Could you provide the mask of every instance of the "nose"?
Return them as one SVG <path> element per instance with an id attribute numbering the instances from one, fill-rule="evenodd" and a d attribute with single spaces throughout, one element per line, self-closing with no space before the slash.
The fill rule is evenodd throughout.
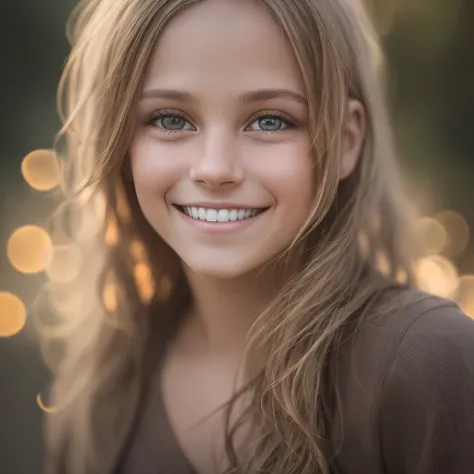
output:
<path id="1" fill-rule="evenodd" d="M 198 158 L 194 161 L 190 171 L 190 176 L 193 181 L 211 189 L 223 186 L 238 185 L 243 181 L 244 176 L 237 139 L 233 137 L 230 133 L 220 130 L 216 130 L 203 137 L 202 147 L 199 151 Z"/>

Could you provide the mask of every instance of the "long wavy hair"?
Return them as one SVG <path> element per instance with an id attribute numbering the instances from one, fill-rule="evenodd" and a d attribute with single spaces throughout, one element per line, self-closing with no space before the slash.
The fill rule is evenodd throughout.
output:
<path id="1" fill-rule="evenodd" d="M 411 212 L 398 178 L 384 96 L 384 61 L 378 39 L 361 2 L 354 0 L 255 0 L 264 6 L 286 36 L 300 67 L 308 100 L 317 192 L 311 214 L 290 245 L 278 258 L 286 257 L 295 247 L 303 257 L 298 269 L 268 308 L 257 318 L 249 334 L 244 360 L 249 378 L 226 406 L 225 446 L 230 463 L 227 473 L 309 474 L 329 472 L 329 383 L 326 369 L 351 320 L 375 314 L 372 303 L 397 278 L 413 283 L 412 267 L 417 251 L 411 247 Z M 51 283 L 51 299 L 57 316 L 54 326 L 45 331 L 44 355 L 56 374 L 50 400 L 57 411 L 47 416 L 47 474 L 88 474 L 105 472 L 117 457 L 133 421 L 150 372 L 150 347 L 157 344 L 154 331 L 157 321 L 168 321 L 172 327 L 192 298 L 179 259 L 149 225 L 140 210 L 130 174 L 127 151 L 130 143 L 145 69 L 153 49 L 170 20 L 203 0 L 80 0 L 67 26 L 72 47 L 57 94 L 63 125 L 56 144 L 64 166 L 64 201 L 54 221 L 53 232 L 57 241 L 81 248 L 82 268 L 73 283 Z M 365 107 L 368 125 L 364 147 L 354 173 L 340 182 L 338 157 L 342 146 L 348 98 L 358 99 Z M 257 439 L 244 453 L 235 448 L 238 428 L 250 421 Z M 238 417 L 231 416 L 239 397 L 250 393 L 252 402 Z M 266 367 L 254 373 L 253 362 L 265 353 Z M 382 265 L 387 277 L 374 270 Z"/>

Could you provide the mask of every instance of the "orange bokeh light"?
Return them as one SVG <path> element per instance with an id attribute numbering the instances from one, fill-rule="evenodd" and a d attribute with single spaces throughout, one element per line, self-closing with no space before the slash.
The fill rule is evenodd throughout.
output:
<path id="1" fill-rule="evenodd" d="M 418 283 L 421 290 L 434 294 L 438 296 L 447 298 L 452 296 L 457 287 L 459 280 L 458 272 L 454 264 L 445 257 L 438 255 L 433 255 L 420 260 L 417 265 L 415 271 Z"/>
<path id="2" fill-rule="evenodd" d="M 22 301 L 18 297 L 11 293 L 7 292 L 0 292 L 0 337 L 10 337 L 16 334 L 22 330 L 26 321 L 26 309 Z"/>
<path id="3" fill-rule="evenodd" d="M 457 257 L 465 250 L 469 243 L 470 237 L 470 230 L 465 218 L 458 213 L 453 211 L 443 211 L 435 216 L 435 218 L 445 229 L 447 233 L 447 240 L 445 245 L 443 248 L 443 253 L 449 257 Z"/>
<path id="4" fill-rule="evenodd" d="M 21 166 L 22 175 L 27 183 L 33 188 L 40 191 L 48 191 L 53 189 L 59 185 L 61 177 L 61 172 L 58 160 L 56 154 L 53 150 L 36 150 L 27 155 L 23 160 Z"/>
<path id="5" fill-rule="evenodd" d="M 31 274 L 39 273 L 44 270 L 49 262 L 52 246 L 52 242 L 48 233 L 42 228 L 35 226 L 25 226 L 16 230 L 11 236 L 7 245 L 7 255 L 13 267 L 22 273 Z"/>
<path id="6" fill-rule="evenodd" d="M 152 275 L 151 270 L 147 264 L 143 263 L 140 263 L 135 266 L 134 271 L 134 276 L 137 287 L 141 301 L 146 304 L 152 300 L 155 293 L 155 286 Z"/>
<path id="7" fill-rule="evenodd" d="M 463 312 L 472 318 L 474 318 L 474 275 L 465 275 L 460 278 L 458 287 L 456 293 L 456 301 Z"/>
<path id="8" fill-rule="evenodd" d="M 119 230 L 115 218 L 111 217 L 110 217 L 106 228 L 105 237 L 105 241 L 108 246 L 113 247 L 117 246 L 117 245 L 119 241 Z"/>
<path id="9" fill-rule="evenodd" d="M 440 253 L 446 245 L 447 241 L 447 233 L 445 228 L 437 220 L 430 218 L 421 218 L 418 223 L 418 229 L 420 233 L 423 245 L 423 250 L 425 255 L 436 254 Z"/>
<path id="10" fill-rule="evenodd" d="M 106 310 L 110 312 L 115 312 L 118 308 L 118 289 L 116 283 L 110 282 L 105 285 L 103 292 L 103 303 Z"/>

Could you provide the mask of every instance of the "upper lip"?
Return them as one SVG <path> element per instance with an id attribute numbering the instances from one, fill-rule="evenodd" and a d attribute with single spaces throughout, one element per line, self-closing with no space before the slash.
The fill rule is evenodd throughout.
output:
<path id="1" fill-rule="evenodd" d="M 179 203 L 174 204 L 181 207 L 189 207 L 217 209 L 264 209 L 270 206 L 255 206 L 242 204 L 232 203 L 202 202 L 195 202 L 191 203 L 187 203 L 183 204 Z"/>

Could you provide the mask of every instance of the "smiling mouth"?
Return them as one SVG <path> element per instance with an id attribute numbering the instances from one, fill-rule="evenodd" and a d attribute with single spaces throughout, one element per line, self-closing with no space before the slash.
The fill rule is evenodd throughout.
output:
<path id="1" fill-rule="evenodd" d="M 232 222 L 250 219 L 259 215 L 269 209 L 269 207 L 263 208 L 240 208 L 218 209 L 188 206 L 173 205 L 177 210 L 191 218 L 198 220 L 215 223 L 219 223 Z"/>

